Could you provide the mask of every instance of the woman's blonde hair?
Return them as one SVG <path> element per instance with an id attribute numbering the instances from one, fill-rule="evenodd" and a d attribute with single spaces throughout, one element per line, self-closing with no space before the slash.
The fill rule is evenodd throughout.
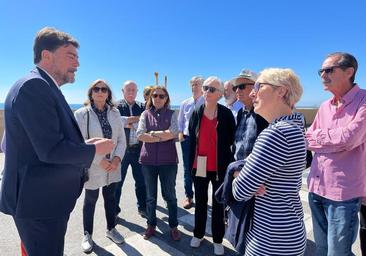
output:
<path id="1" fill-rule="evenodd" d="M 303 91 L 300 81 L 298 77 L 292 69 L 286 68 L 268 68 L 263 70 L 262 70 L 258 79 L 259 81 L 271 84 L 277 86 L 282 86 L 287 88 L 287 92 L 284 97 L 284 102 L 293 109 L 294 106 L 300 99 L 302 95 Z"/>

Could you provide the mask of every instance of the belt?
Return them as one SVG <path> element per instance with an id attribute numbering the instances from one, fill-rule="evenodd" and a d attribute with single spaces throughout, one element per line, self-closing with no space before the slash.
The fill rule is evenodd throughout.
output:
<path id="1" fill-rule="evenodd" d="M 128 145 L 127 148 L 130 149 L 135 149 L 140 147 L 140 144 L 134 144 L 132 145 Z"/>

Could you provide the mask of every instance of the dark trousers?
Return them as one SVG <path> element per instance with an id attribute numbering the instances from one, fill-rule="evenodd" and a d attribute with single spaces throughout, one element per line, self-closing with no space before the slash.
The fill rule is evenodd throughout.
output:
<path id="1" fill-rule="evenodd" d="M 191 198 L 193 198 L 192 179 L 192 176 L 191 171 L 189 167 L 190 147 L 190 140 L 189 136 L 184 136 L 184 140 L 181 143 L 182 154 L 184 171 L 184 185 L 185 193 L 186 197 Z"/>
<path id="2" fill-rule="evenodd" d="M 153 226 L 157 226 L 156 213 L 157 198 L 158 184 L 158 178 L 159 178 L 161 187 L 161 191 L 163 199 L 167 202 L 169 218 L 168 222 L 170 227 L 174 228 L 178 226 L 177 211 L 178 211 L 175 186 L 176 186 L 177 164 L 173 165 L 162 165 L 158 166 L 146 165 L 141 165 L 144 172 L 144 175 L 147 188 L 147 224 Z"/>
<path id="3" fill-rule="evenodd" d="M 207 178 L 199 177 L 195 176 L 193 179 L 194 183 L 195 195 L 195 219 L 194 236 L 198 238 L 202 238 L 205 234 L 205 230 L 207 218 L 208 192 L 208 188 L 210 181 L 212 185 L 212 219 L 211 224 L 213 239 L 214 243 L 222 243 L 225 231 L 224 216 L 224 205 L 217 202 L 214 195 L 217 190 L 223 181 L 216 181 L 216 172 L 207 172 Z"/>
<path id="4" fill-rule="evenodd" d="M 366 205 L 361 205 L 360 216 L 360 241 L 362 256 L 366 256 Z"/>
<path id="5" fill-rule="evenodd" d="M 89 234 L 93 234 L 93 227 L 95 207 L 99 194 L 99 189 L 91 190 L 85 189 L 85 194 L 83 210 L 83 219 L 84 233 L 86 230 Z M 115 190 L 116 182 L 104 187 L 103 186 L 102 191 L 104 202 L 105 213 L 107 224 L 107 230 L 110 230 L 114 228 L 116 224 L 115 218 L 116 214 L 115 209 Z"/>
<path id="6" fill-rule="evenodd" d="M 63 256 L 64 248 L 64 239 L 68 223 L 69 215 L 60 218 L 36 220 L 30 219 L 26 219 L 14 218 L 15 223 L 21 240 L 26 250 L 28 256 L 46 256 L 50 255 L 55 256 Z"/>
<path id="7" fill-rule="evenodd" d="M 137 204 L 138 210 L 146 211 L 146 189 L 145 182 L 142 171 L 140 163 L 138 161 L 140 153 L 140 147 L 136 148 L 128 148 L 121 163 L 121 181 L 117 183 L 116 187 L 115 198 L 117 213 L 121 212 L 120 203 L 121 194 L 124 181 L 126 177 L 129 165 L 131 165 L 132 170 L 132 174 L 135 181 L 135 193 L 137 200 Z"/>

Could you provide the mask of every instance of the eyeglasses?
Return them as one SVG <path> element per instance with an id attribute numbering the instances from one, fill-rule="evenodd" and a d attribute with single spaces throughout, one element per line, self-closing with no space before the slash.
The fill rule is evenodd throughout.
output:
<path id="1" fill-rule="evenodd" d="M 207 91 L 211 93 L 217 92 L 215 91 L 220 89 L 210 86 L 202 86 L 203 91 Z"/>
<path id="2" fill-rule="evenodd" d="M 260 90 L 262 84 L 269 85 L 275 87 L 280 87 L 280 86 L 268 83 L 262 82 L 255 82 L 253 89 L 256 93 Z"/>
<path id="3" fill-rule="evenodd" d="M 244 83 L 242 84 L 241 84 L 233 86 L 233 91 L 236 92 L 237 90 L 238 89 L 243 90 L 247 87 L 245 86 L 252 86 L 255 84 L 253 83 Z"/>
<path id="4" fill-rule="evenodd" d="M 108 88 L 106 87 L 93 87 L 92 90 L 93 92 L 98 93 L 100 91 L 103 93 L 107 93 L 108 92 Z"/>
<path id="5" fill-rule="evenodd" d="M 336 66 L 332 66 L 324 68 L 318 70 L 318 75 L 321 76 L 324 71 L 326 73 L 324 74 L 329 74 L 333 73 L 335 68 L 345 68 L 348 66 L 342 65 L 334 65 Z"/>
<path id="6" fill-rule="evenodd" d="M 155 98 L 159 97 L 161 99 L 165 99 L 166 97 L 166 95 L 164 94 L 154 94 L 156 93 L 152 94 L 152 97 Z"/>

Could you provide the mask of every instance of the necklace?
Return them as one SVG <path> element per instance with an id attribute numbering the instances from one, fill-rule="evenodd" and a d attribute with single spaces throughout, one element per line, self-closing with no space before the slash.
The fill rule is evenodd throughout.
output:
<path id="1" fill-rule="evenodd" d="M 216 105 L 214 112 L 212 113 L 211 111 L 211 114 L 207 108 L 205 108 L 205 113 L 204 113 L 206 117 L 210 120 L 213 120 L 217 115 L 217 107 Z"/>

